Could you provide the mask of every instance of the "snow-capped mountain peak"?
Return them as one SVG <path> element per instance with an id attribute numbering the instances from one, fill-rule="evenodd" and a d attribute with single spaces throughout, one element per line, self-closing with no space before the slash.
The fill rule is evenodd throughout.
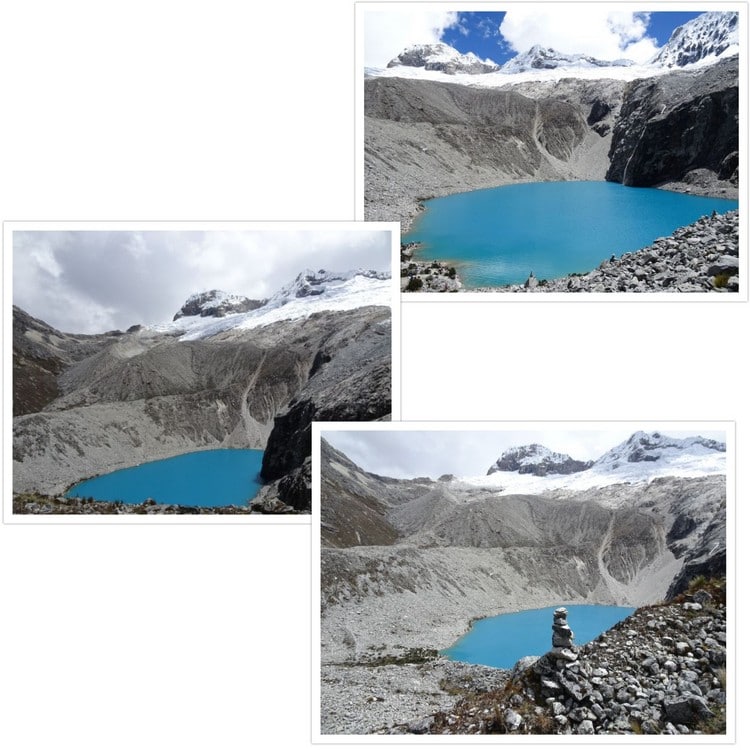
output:
<path id="1" fill-rule="evenodd" d="M 388 63 L 387 68 L 402 66 L 422 68 L 428 71 L 438 71 L 450 74 L 462 73 L 477 74 L 492 72 L 499 70 L 500 66 L 488 59 L 483 61 L 473 52 L 463 54 L 448 44 L 442 43 L 414 45 L 405 49 Z"/>
<path id="2" fill-rule="evenodd" d="M 699 62 L 710 63 L 722 57 L 730 56 L 739 52 L 739 16 L 738 12 L 710 11 L 703 14 L 675 29 L 667 43 L 651 61 L 666 68 L 681 67 Z"/>
<path id="3" fill-rule="evenodd" d="M 221 317 L 231 314 L 245 312 L 262 306 L 266 301 L 254 300 L 247 297 L 215 289 L 208 291 L 194 294 L 190 296 L 175 315 L 173 321 L 186 316 Z"/>
<path id="4" fill-rule="evenodd" d="M 523 446 L 514 447 L 504 451 L 500 458 L 488 469 L 487 476 L 497 472 L 516 472 L 520 474 L 532 474 L 536 476 L 545 476 L 551 474 L 569 474 L 585 470 L 591 466 L 592 462 L 576 461 L 566 454 L 554 452 L 540 444 L 531 444 Z"/>

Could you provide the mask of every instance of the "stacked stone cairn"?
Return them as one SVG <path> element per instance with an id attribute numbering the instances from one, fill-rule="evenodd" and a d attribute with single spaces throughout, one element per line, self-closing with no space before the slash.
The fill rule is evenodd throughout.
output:
<path id="1" fill-rule="evenodd" d="M 552 648 L 550 655 L 557 659 L 558 662 L 562 661 L 562 665 L 558 664 L 558 668 L 566 663 L 571 663 L 576 661 L 578 657 L 574 649 L 573 642 L 574 634 L 567 622 L 568 610 L 564 607 L 559 607 L 554 611 L 552 630 L 553 630 L 552 643 Z"/>

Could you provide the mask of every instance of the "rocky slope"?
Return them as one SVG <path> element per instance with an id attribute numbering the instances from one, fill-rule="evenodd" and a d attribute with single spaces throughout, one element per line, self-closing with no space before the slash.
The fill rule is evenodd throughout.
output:
<path id="1" fill-rule="evenodd" d="M 205 448 L 238 447 L 268 449 L 269 455 L 261 473 L 268 483 L 263 489 L 258 510 L 309 510 L 310 419 L 322 414 L 329 419 L 376 419 L 390 414 L 390 308 L 382 306 L 366 306 L 343 311 L 329 310 L 249 329 L 227 327 L 212 335 L 181 341 L 179 328 L 166 333 L 147 328 L 96 337 L 72 337 L 29 322 L 22 310 L 16 313 L 18 336 L 13 358 L 22 368 L 32 352 L 39 359 L 55 353 L 54 392 L 34 404 L 35 411 L 15 418 L 13 443 L 14 491 L 56 495 L 80 479 L 147 461 Z"/>
<path id="2" fill-rule="evenodd" d="M 647 483 L 620 484 L 576 492 L 549 491 L 540 495 L 501 495 L 497 489 L 474 486 L 453 478 L 394 480 L 365 472 L 324 442 L 321 449 L 321 627 L 324 686 L 341 678 L 346 664 L 371 664 L 375 654 L 403 655 L 404 651 L 444 648 L 464 632 L 471 620 L 514 610 L 548 606 L 554 602 L 648 605 L 688 585 L 684 577 L 721 569 L 726 557 L 725 480 L 722 475 L 687 478 L 664 477 Z M 374 689 L 387 690 L 372 670 L 361 678 Z"/>
<path id="3" fill-rule="evenodd" d="M 407 220 L 415 214 L 420 200 L 454 192 L 526 180 L 603 178 L 607 168 L 608 140 L 587 123 L 592 114 L 589 82 L 561 84 L 562 95 L 528 85 L 499 89 L 483 89 L 453 84 L 395 78 L 373 78 L 365 81 L 365 217 L 369 220 Z M 616 106 L 613 94 L 625 84 L 613 82 L 603 87 L 597 112 L 607 108 L 607 117 Z M 581 88 L 580 100 L 572 102 L 571 90 Z"/>
<path id="4" fill-rule="evenodd" d="M 551 652 L 538 659 L 530 656 L 518 663 L 505 682 L 499 675 L 495 677 L 496 688 L 483 674 L 467 674 L 456 692 L 463 696 L 450 707 L 379 731 L 386 733 L 473 734 L 563 734 L 586 735 L 602 734 L 651 735 L 724 734 L 726 730 L 726 674 L 727 646 L 725 590 L 722 581 L 704 581 L 693 587 L 693 592 L 667 604 L 644 607 L 587 645 L 574 649 L 574 662 L 560 660 Z M 424 664 L 423 673 L 434 665 Z"/>

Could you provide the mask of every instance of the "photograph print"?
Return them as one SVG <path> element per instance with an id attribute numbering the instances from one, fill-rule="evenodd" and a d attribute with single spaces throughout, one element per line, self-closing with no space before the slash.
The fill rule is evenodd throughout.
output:
<path id="1" fill-rule="evenodd" d="M 643 10 L 628 3 L 529 3 L 498 5 L 495 10 L 462 10 L 461 4 L 358 4 L 359 75 L 362 82 L 362 214 L 366 220 L 398 220 L 402 226 L 401 287 L 404 293 L 447 292 L 466 292 L 565 293 L 696 293 L 735 300 L 745 290 L 741 282 L 739 208 L 742 198 L 739 80 L 746 62 L 740 41 L 746 39 L 746 5 L 678 11 Z"/>

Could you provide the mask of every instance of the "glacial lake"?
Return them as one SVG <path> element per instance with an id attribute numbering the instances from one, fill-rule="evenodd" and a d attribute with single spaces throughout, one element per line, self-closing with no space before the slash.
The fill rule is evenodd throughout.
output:
<path id="1" fill-rule="evenodd" d="M 475 621 L 469 632 L 442 653 L 453 660 L 499 668 L 510 669 L 524 656 L 541 656 L 551 649 L 553 616 L 558 605 L 548 608 L 515 612 Z M 634 608 L 626 607 L 595 605 L 564 605 L 568 611 L 568 624 L 574 633 L 573 645 L 579 646 L 589 642 L 634 612 Z"/>
<path id="2" fill-rule="evenodd" d="M 248 500 L 254 497 L 262 485 L 259 475 L 264 451 L 244 449 L 217 449 L 189 453 L 120 470 L 84 481 L 75 485 L 66 493 L 66 497 L 91 497 L 97 500 L 120 501 L 130 504 L 138 504 L 149 498 L 161 503 L 200 507 L 215 507 L 233 505 L 246 505 Z"/>
<path id="3" fill-rule="evenodd" d="M 425 201 L 425 210 L 416 219 L 411 230 L 402 241 L 422 243 L 414 257 L 420 260 L 443 260 L 454 266 L 466 288 L 523 283 L 532 271 L 537 279 L 552 279 L 593 270 L 605 259 L 640 249 L 713 211 L 724 213 L 737 208 L 738 201 L 688 195 L 651 188 L 635 188 L 602 181 L 568 181 L 518 184 L 457 194 Z"/>

